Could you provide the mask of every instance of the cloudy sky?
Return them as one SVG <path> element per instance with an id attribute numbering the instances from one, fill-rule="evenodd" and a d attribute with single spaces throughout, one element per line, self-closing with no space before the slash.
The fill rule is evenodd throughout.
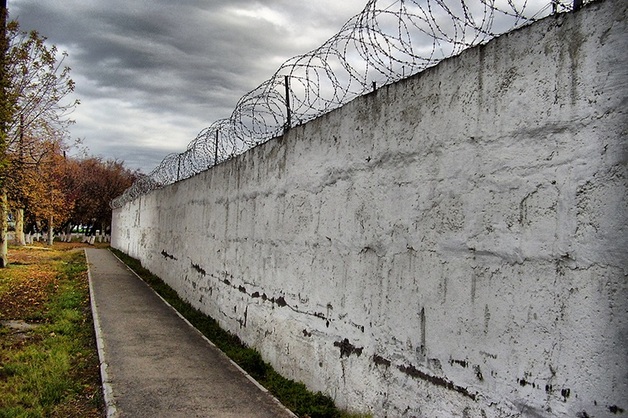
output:
<path id="1" fill-rule="evenodd" d="M 364 8 L 367 0 L 176 0 L 8 0 L 10 19 L 17 19 L 24 30 L 36 30 L 69 56 L 66 60 L 76 85 L 75 95 L 82 103 L 71 117 L 77 121 L 71 129 L 72 139 L 80 138 L 91 155 L 124 160 L 127 166 L 148 173 L 169 153 L 183 151 L 202 129 L 219 119 L 228 118 L 240 97 L 269 78 L 286 59 L 317 47 L 338 31 L 345 22 Z"/>

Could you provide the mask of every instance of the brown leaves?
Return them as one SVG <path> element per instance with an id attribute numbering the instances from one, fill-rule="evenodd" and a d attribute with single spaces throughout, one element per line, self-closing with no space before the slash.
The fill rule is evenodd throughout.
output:
<path id="1" fill-rule="evenodd" d="M 46 267 L 54 256 L 54 252 L 41 250 L 37 251 L 18 250 L 10 253 L 11 266 L 2 272 L 0 279 L 0 319 L 26 319 L 40 317 L 46 303 L 59 286 L 56 274 L 51 266 Z"/>
<path id="2" fill-rule="evenodd" d="M 0 293 L 0 319 L 22 319 L 31 318 L 38 315 L 43 309 L 51 293 L 55 291 L 58 285 L 54 274 L 46 271 L 37 271 L 28 267 L 8 281 L 8 289 Z M 21 266 L 11 267 L 11 270 L 19 269 Z"/>
<path id="3" fill-rule="evenodd" d="M 0 318 L 2 322 L 0 329 L 0 394 L 0 409 L 7 410 L 14 408 L 29 416 L 102 418 L 102 409 L 99 367 L 88 303 L 76 304 L 75 300 L 87 301 L 89 297 L 84 260 L 73 246 L 60 243 L 51 249 L 35 246 L 9 249 L 10 267 L 0 271 Z"/>

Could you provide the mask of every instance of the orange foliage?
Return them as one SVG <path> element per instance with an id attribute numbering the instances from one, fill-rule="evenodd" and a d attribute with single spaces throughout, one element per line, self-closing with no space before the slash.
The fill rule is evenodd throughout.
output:
<path id="1" fill-rule="evenodd" d="M 51 269 L 42 269 L 40 264 L 54 254 L 47 254 L 43 251 L 36 252 L 32 251 L 17 251 L 11 254 L 12 265 L 6 279 L 3 279 L 3 291 L 0 291 L 0 319 L 22 319 L 40 316 L 49 297 L 57 289 L 58 285 L 55 272 Z"/>

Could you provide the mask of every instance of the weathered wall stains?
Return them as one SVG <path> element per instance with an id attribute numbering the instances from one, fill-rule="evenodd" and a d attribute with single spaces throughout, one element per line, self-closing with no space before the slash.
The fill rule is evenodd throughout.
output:
<path id="1" fill-rule="evenodd" d="M 176 261 L 178 259 L 172 255 L 168 253 L 164 250 L 163 251 L 162 249 L 161 254 L 164 258 L 174 260 Z"/>
<path id="2" fill-rule="evenodd" d="M 383 88 L 204 173 L 137 199 L 114 213 L 113 245 L 137 258 L 185 298 L 263 354 L 281 373 L 331 395 L 343 407 L 371 411 L 375 416 L 552 417 L 596 417 L 625 414 L 628 389 L 628 297 L 628 120 L 627 1 L 608 0 L 588 5 L 578 13 L 552 17 L 471 50 L 407 80 Z"/>
<path id="3" fill-rule="evenodd" d="M 469 392 L 466 388 L 456 385 L 450 381 L 441 377 L 433 376 L 419 370 L 413 365 L 402 365 L 397 367 L 401 372 L 413 377 L 427 381 L 434 385 L 446 388 L 446 389 L 454 391 L 464 395 L 472 400 L 476 400 L 476 394 Z"/>
<path id="4" fill-rule="evenodd" d="M 340 348 L 340 358 L 344 357 L 348 357 L 353 354 L 360 357 L 363 351 L 363 347 L 356 347 L 350 343 L 350 341 L 346 338 L 341 341 L 336 341 L 332 344 L 336 347 Z"/>

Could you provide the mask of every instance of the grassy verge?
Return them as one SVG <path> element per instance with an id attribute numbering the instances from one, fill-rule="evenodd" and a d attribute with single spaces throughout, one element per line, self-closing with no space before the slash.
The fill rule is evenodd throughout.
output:
<path id="1" fill-rule="evenodd" d="M 101 393 L 99 367 L 90 308 L 86 261 L 82 251 L 74 244 L 55 243 L 52 249 L 43 247 L 9 248 L 9 267 L 0 271 L 0 339 L 0 417 L 102 417 L 104 408 Z"/>
<path id="2" fill-rule="evenodd" d="M 304 384 L 282 377 L 268 363 L 264 362 L 260 354 L 255 350 L 244 345 L 238 337 L 222 329 L 214 319 L 204 314 L 179 298 L 175 291 L 166 284 L 159 278 L 143 267 L 139 261 L 117 250 L 111 249 L 115 254 L 155 290 L 160 295 L 228 356 L 267 389 L 287 407 L 300 417 L 321 418 L 325 417 L 342 418 L 357 418 L 366 416 L 347 413 L 338 409 L 331 398 L 319 392 L 315 393 L 308 391 Z"/>

